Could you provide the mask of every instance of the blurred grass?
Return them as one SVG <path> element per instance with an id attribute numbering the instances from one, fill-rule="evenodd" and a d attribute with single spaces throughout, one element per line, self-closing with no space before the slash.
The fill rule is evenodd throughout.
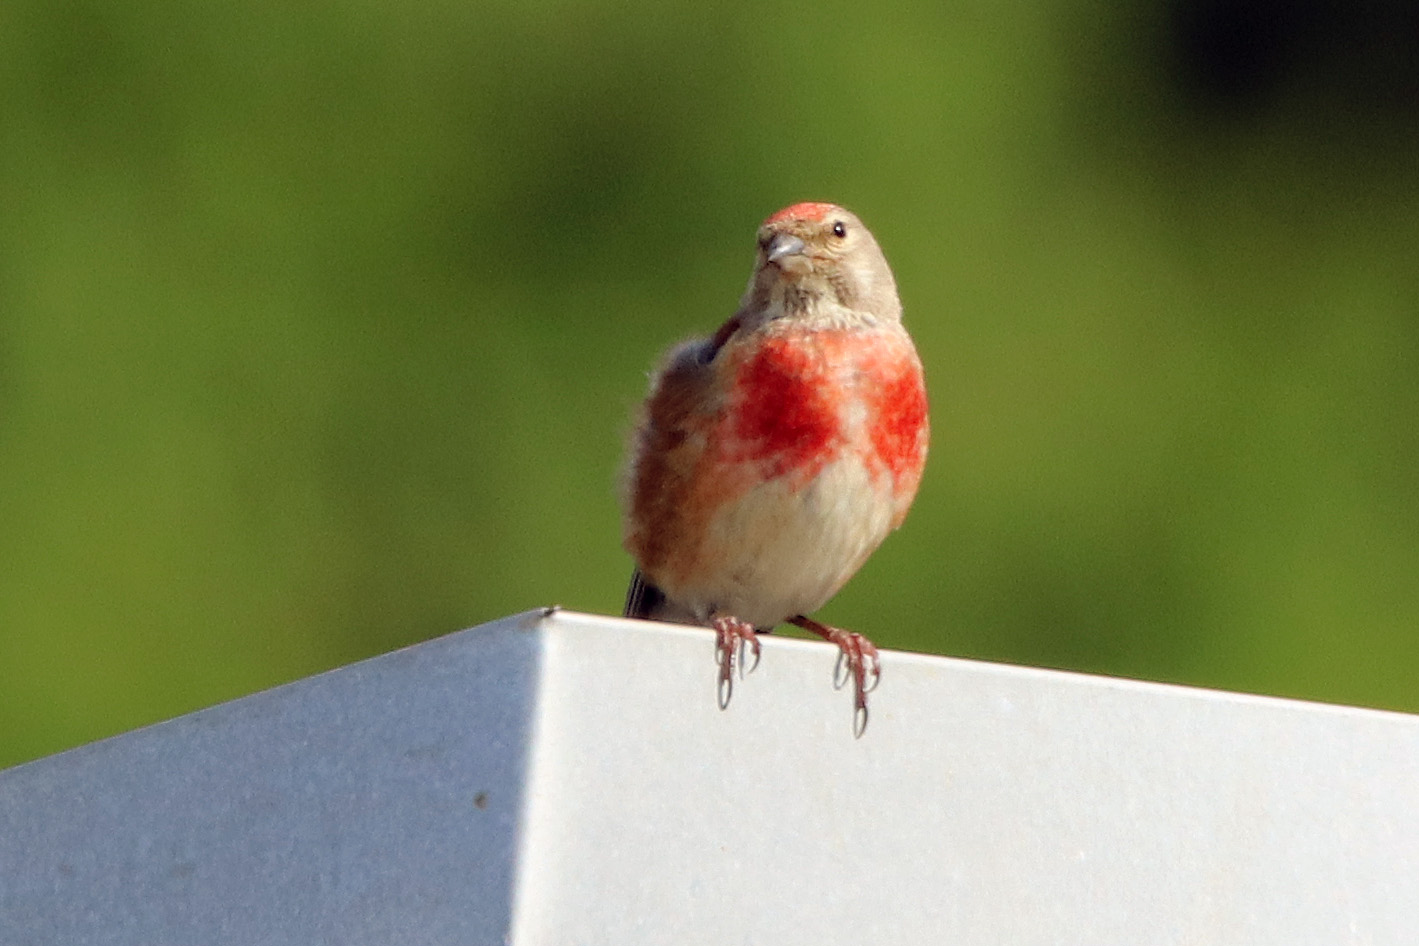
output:
<path id="1" fill-rule="evenodd" d="M 822 615 L 895 646 L 1419 711 L 1412 671 L 1419 659 L 1419 431 L 1419 204 L 1414 107 L 1365 97 L 1376 85 L 1335 58 L 1298 56 L 1277 82 L 1199 87 L 1184 69 L 1196 4 L 930 4 L 686 7 L 572 2 L 386 5 L 337 0 L 308 5 L 12 0 L 0 13 L 0 765 L 10 764 L 539 604 L 617 611 L 630 564 L 620 549 L 614 484 L 629 413 L 659 350 L 726 317 L 748 275 L 754 226 L 769 212 L 796 199 L 838 199 L 866 217 L 892 259 L 930 380 L 935 433 L 930 466 L 913 516 Z"/>

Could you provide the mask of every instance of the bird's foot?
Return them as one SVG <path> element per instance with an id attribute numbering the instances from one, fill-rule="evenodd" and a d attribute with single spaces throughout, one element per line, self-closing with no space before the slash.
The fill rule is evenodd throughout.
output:
<path id="1" fill-rule="evenodd" d="M 718 704 L 722 710 L 727 708 L 732 692 L 734 667 L 738 666 L 741 679 L 746 672 L 751 672 L 757 667 L 760 657 L 760 645 L 754 625 L 731 616 L 714 618 L 713 627 L 716 633 L 715 655 L 719 666 L 718 691 Z M 746 650 L 752 653 L 753 661 L 746 666 Z"/>
<path id="2" fill-rule="evenodd" d="M 854 736 L 860 738 L 865 731 L 868 721 L 867 694 L 875 690 L 880 681 L 881 667 L 877 647 L 863 635 L 827 625 L 801 615 L 789 619 L 790 623 L 813 633 L 836 645 L 840 652 L 834 672 L 834 687 L 840 689 L 851 680 L 854 693 Z"/>

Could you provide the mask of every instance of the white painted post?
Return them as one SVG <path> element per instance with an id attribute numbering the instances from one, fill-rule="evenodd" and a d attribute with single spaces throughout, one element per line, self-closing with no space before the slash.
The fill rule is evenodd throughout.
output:
<path id="1" fill-rule="evenodd" d="M 705 631 L 565 613 L 533 611 L 0 773 L 0 944 L 45 944 L 518 944 L 1062 944 L 1328 944 L 1419 943 L 1419 717 L 888 652 L 866 736 L 852 738 L 850 694 L 831 689 L 835 650 L 819 643 L 769 637 L 758 670 L 737 685 L 729 709 L 717 709 L 712 637 Z"/>

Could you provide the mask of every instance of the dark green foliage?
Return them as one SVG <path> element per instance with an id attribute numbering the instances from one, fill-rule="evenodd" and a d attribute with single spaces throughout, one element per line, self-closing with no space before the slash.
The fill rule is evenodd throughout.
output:
<path id="1" fill-rule="evenodd" d="M 1412 110 L 1371 102 L 1330 50 L 1309 74 L 1303 43 L 1263 95 L 1207 95 L 1207 57 L 1181 62 L 1207 30 L 1162 6 L 945 4 L 687 5 L 554 3 L 128 3 L 10 0 L 0 8 L 0 766 L 539 604 L 616 612 L 631 568 L 620 547 L 614 484 L 629 413 L 660 350 L 725 318 L 748 276 L 758 220 L 798 199 L 839 200 L 867 219 L 893 263 L 928 374 L 936 437 L 915 513 L 821 617 L 867 633 L 884 645 L 1418 710 L 1419 618 L 1419 189 Z"/>

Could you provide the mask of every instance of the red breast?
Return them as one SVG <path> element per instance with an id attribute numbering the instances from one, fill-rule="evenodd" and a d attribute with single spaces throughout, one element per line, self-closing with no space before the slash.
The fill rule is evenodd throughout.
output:
<path id="1" fill-rule="evenodd" d="M 824 465 L 845 450 L 854 450 L 873 476 L 890 476 L 893 495 L 902 499 L 902 515 L 916 491 L 924 465 L 928 441 L 927 402 L 921 364 L 904 330 L 894 327 L 870 329 L 794 329 L 773 333 L 743 352 L 726 351 L 733 375 L 726 413 L 720 432 L 720 460 L 729 463 L 755 463 L 762 478 L 789 476 L 800 484 L 810 481 Z"/>

